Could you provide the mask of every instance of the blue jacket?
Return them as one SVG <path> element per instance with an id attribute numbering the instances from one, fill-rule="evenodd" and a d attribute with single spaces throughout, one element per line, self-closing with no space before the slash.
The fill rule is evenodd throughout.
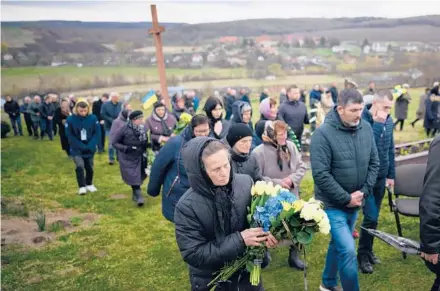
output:
<path id="1" fill-rule="evenodd" d="M 157 197 L 160 193 L 162 187 L 162 212 L 165 218 L 174 223 L 174 210 L 177 203 L 182 196 L 190 187 L 186 171 L 185 170 L 183 162 L 182 153 L 183 146 L 193 137 L 193 130 L 191 126 L 188 126 L 180 135 L 170 138 L 168 142 L 161 148 L 153 163 L 149 180 L 147 192 L 150 196 Z"/>
<path id="2" fill-rule="evenodd" d="M 194 112 L 197 112 L 198 109 L 200 104 L 200 99 L 196 96 L 194 96 L 193 101 L 194 108 Z"/>
<path id="3" fill-rule="evenodd" d="M 122 104 L 123 103 L 119 102 L 115 104 L 111 101 L 107 101 L 109 102 L 104 103 L 101 108 L 101 118 L 104 120 L 105 124 L 105 129 L 110 131 L 112 123 L 119 115 L 122 109 Z"/>
<path id="4" fill-rule="evenodd" d="M 233 112 L 232 111 L 233 105 L 236 100 L 234 96 L 227 94 L 224 99 L 224 100 L 226 104 L 225 108 L 226 112 L 225 120 L 230 120 L 231 116 Z"/>
<path id="5" fill-rule="evenodd" d="M 85 158 L 92 157 L 96 151 L 97 144 L 101 139 L 101 130 L 99 122 L 95 115 L 91 114 L 84 117 L 75 114 L 68 117 L 65 124 L 66 131 L 66 135 L 70 146 L 71 156 L 81 156 Z M 85 128 L 87 135 L 87 141 L 81 141 L 81 130 Z"/>
<path id="6" fill-rule="evenodd" d="M 337 112 L 336 107 L 328 113 L 323 124 L 315 131 L 312 137 L 310 148 L 311 169 L 315 185 L 315 195 L 316 199 L 322 201 L 326 209 L 334 208 L 349 212 L 356 210 L 356 208 L 348 208 L 347 205 L 351 200 L 350 194 L 356 191 L 361 191 L 366 196 L 370 195 L 376 182 L 380 164 L 378 157 L 377 150 L 371 127 L 368 122 L 361 119 L 359 125 L 353 128 L 346 127 L 342 122 Z"/>
<path id="7" fill-rule="evenodd" d="M 378 176 L 378 179 L 388 178 L 389 179 L 395 179 L 395 154 L 393 134 L 393 130 L 394 124 L 391 116 L 389 115 L 385 123 L 379 123 L 374 121 L 372 116 L 369 110 L 373 106 L 370 104 L 365 107 L 362 115 L 362 119 L 368 122 L 371 126 L 373 130 L 374 137 L 377 148 L 380 165 Z"/>
<path id="8" fill-rule="evenodd" d="M 322 92 L 321 91 L 313 90 L 310 93 L 310 102 L 313 98 L 314 99 L 317 101 L 321 101 L 321 96 Z M 311 101 L 310 103 L 312 103 Z"/>

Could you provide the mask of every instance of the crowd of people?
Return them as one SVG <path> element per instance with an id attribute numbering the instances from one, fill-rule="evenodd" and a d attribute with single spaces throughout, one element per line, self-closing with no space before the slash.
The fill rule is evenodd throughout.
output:
<path id="1" fill-rule="evenodd" d="M 354 235 L 358 212 L 363 211 L 362 227 L 374 229 L 378 226 L 380 207 L 387 186 L 394 186 L 395 170 L 393 133 L 398 123 L 402 131 L 410 99 L 406 84 L 396 93 L 395 89 L 377 90 L 372 82 L 363 95 L 354 82 L 348 82 L 345 89 L 339 92 L 334 82 L 328 89 L 315 85 L 309 96 L 309 109 L 305 102 L 307 92 L 294 85 L 281 90 L 279 98 L 271 97 L 268 89 L 262 92 L 259 99 L 259 120 L 253 125 L 252 118 L 254 114 L 248 91 L 228 88 L 224 97 L 217 92 L 206 100 L 203 109 L 204 114 L 196 112 L 198 105 L 177 93 L 172 98 L 172 109 L 167 108 L 160 93 L 149 117 L 145 117 L 143 111 L 131 109 L 130 104 L 120 102 L 118 93 L 103 94 L 98 100 L 77 98 L 72 95 L 59 101 L 56 94 L 45 95 L 43 103 L 38 95 L 32 100 L 26 97 L 22 106 L 8 96 L 5 107 L 16 135 L 23 135 L 20 114 L 24 114 L 28 134 L 37 139 L 59 135 L 62 148 L 73 161 L 80 195 L 98 191 L 93 182 L 95 152 L 105 153 L 106 136 L 109 166 L 118 162 L 123 181 L 132 188 L 132 199 L 140 208 L 145 202 L 141 188 L 148 175 L 147 194 L 153 197 L 162 195 L 162 212 L 164 217 L 175 225 L 177 243 L 184 260 L 189 266 L 192 290 L 209 290 L 208 284 L 225 263 L 242 255 L 246 247 L 263 243 L 272 248 L 278 243 L 274 237 L 258 228 L 248 228 L 246 217 L 252 185 L 258 181 L 272 182 L 289 190 L 297 196 L 301 196 L 301 182 L 307 171 L 311 169 L 315 186 L 315 198 L 323 202 L 331 227 L 331 236 L 320 291 L 359 290 L 358 267 L 362 273 L 371 274 L 380 261 L 373 251 L 373 236 L 361 230 L 358 250 L 355 249 Z M 425 201 L 438 206 L 424 205 L 425 224 L 421 231 L 423 256 L 432 265 L 437 265 L 440 227 L 438 219 L 440 204 L 438 179 L 427 179 Z M 436 82 L 423 96 L 417 114 L 419 120 L 423 118 L 427 136 L 434 136 L 440 128 L 440 101 L 439 86 Z M 250 286 L 248 273 L 242 272 L 223 283 L 231 290 L 264 290 L 262 285 Z M 306 123 L 310 124 L 313 132 L 310 147 L 310 168 L 303 159 L 301 143 Z M 306 268 L 296 249 L 291 247 L 287 261 L 289 266 L 299 270 Z M 192 114 L 192 120 L 179 135 L 174 131 L 182 113 Z M 431 176 L 440 169 L 440 159 L 430 160 Z M 391 111 L 395 105 L 397 121 L 393 122 Z M 438 144 L 438 137 L 431 147 L 434 153 Z M 271 257 L 267 253 L 264 265 L 270 263 Z M 149 166 L 149 155 L 154 155 L 154 161 Z"/>

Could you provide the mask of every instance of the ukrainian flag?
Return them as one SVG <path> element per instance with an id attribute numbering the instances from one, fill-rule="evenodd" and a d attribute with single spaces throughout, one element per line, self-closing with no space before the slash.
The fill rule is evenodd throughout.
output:
<path id="1" fill-rule="evenodd" d="M 146 110 L 151 107 L 154 103 L 158 101 L 157 97 L 154 90 L 150 90 L 142 99 L 143 106 L 144 110 Z"/>

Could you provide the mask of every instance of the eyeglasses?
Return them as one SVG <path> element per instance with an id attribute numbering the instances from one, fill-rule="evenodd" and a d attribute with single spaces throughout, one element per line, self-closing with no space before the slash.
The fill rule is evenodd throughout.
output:
<path id="1" fill-rule="evenodd" d="M 197 134 L 205 134 L 209 133 L 210 130 L 208 129 L 204 130 L 194 130 L 194 133 Z"/>

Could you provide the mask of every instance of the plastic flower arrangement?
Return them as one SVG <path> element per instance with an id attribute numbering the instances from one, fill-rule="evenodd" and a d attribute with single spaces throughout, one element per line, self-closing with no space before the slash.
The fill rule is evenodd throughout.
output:
<path id="1" fill-rule="evenodd" d="M 250 227 L 262 227 L 264 231 L 269 232 L 279 241 L 289 240 L 295 247 L 300 248 L 311 243 L 315 233 L 319 232 L 327 235 L 330 231 L 330 224 L 327 216 L 323 209 L 321 202 L 312 198 L 307 202 L 298 198 L 288 190 L 278 186 L 274 186 L 272 182 L 267 183 L 259 181 L 252 187 L 252 201 L 248 211 L 247 219 L 249 223 Z M 260 282 L 261 270 L 261 264 L 267 250 L 264 244 L 258 247 L 248 247 L 244 255 L 232 262 L 226 264 L 208 286 L 213 290 L 216 288 L 217 283 L 226 281 L 239 270 L 246 268 L 250 275 L 250 281 L 253 286 L 257 286 Z"/>

